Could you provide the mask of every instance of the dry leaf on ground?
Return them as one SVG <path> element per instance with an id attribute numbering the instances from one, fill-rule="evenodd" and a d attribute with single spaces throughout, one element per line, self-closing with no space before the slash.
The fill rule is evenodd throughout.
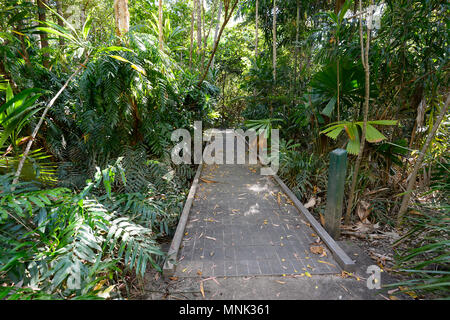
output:
<path id="1" fill-rule="evenodd" d="M 203 297 L 204 299 L 205 297 L 203 282 L 200 282 L 200 290 Z"/>
<path id="2" fill-rule="evenodd" d="M 325 249 L 321 246 L 310 246 L 310 250 L 312 253 L 320 255 L 323 254 L 323 253 Z"/>
<path id="3" fill-rule="evenodd" d="M 304 207 L 307 209 L 312 207 L 316 204 L 316 200 L 313 196 L 305 205 L 304 203 Z"/>

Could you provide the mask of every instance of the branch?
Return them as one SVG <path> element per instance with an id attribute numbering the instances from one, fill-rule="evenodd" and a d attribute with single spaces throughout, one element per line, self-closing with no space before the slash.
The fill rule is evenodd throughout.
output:
<path id="1" fill-rule="evenodd" d="M 217 38 L 215 43 L 210 57 L 206 68 L 204 71 L 202 76 L 197 84 L 198 87 L 200 87 L 206 77 L 210 67 L 216 51 L 222 34 L 236 7 L 239 1 L 240 0 L 233 0 L 235 1 L 232 5 L 231 10 L 230 7 L 230 1 L 232 0 L 225 0 L 224 3 L 224 11 L 225 9 L 224 21 L 221 27 Z"/>
<path id="2" fill-rule="evenodd" d="M 51 100 L 46 107 L 39 121 L 32 134 L 31 138 L 28 142 L 26 148 L 20 161 L 16 172 L 14 176 L 12 190 L 15 190 L 15 186 L 13 186 L 19 182 L 20 175 L 24 165 L 26 159 L 30 151 L 31 147 L 44 120 L 50 108 L 51 108 L 58 98 L 66 88 L 70 82 L 89 60 L 89 56 L 77 69 L 68 79 L 63 86 Z"/>

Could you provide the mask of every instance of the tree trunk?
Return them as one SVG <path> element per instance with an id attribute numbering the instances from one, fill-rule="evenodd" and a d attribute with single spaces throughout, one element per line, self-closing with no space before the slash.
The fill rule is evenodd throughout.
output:
<path id="1" fill-rule="evenodd" d="M 193 8 L 191 14 L 191 20 L 190 39 L 190 43 L 189 62 L 189 68 L 192 69 L 192 57 L 193 47 L 194 29 L 194 21 L 196 6 L 196 0 L 193 0 Z"/>
<path id="2" fill-rule="evenodd" d="M 44 22 L 46 21 L 46 1 L 44 0 L 37 0 L 38 12 L 38 20 Z M 41 49 L 46 50 L 47 47 L 48 49 L 48 37 L 46 33 L 41 31 L 40 36 Z M 42 63 L 45 68 L 48 68 L 49 66 L 48 53 L 44 52 L 43 55 Z M 42 27 L 46 27 L 46 25 L 40 22 L 39 26 Z"/>
<path id="3" fill-rule="evenodd" d="M 217 41 L 218 33 L 220 26 L 221 15 L 222 11 L 222 7 L 223 5 L 221 1 L 219 0 L 220 4 L 219 5 L 219 9 L 217 17 L 216 27 L 214 37 L 214 44 Z M 211 64 L 212 66 L 210 67 L 214 68 L 214 56 Z"/>
<path id="4" fill-rule="evenodd" d="M 276 0 L 273 0 L 273 31 L 272 29 L 273 37 L 273 49 L 272 47 L 273 53 L 273 78 L 274 84 L 276 83 L 276 79 L 277 55 L 277 33 L 276 35 L 277 22 L 276 18 L 277 18 L 277 12 Z"/>
<path id="5" fill-rule="evenodd" d="M 211 17 L 211 22 L 209 26 L 208 30 L 206 33 L 205 22 L 206 21 L 205 14 L 205 10 L 202 3 L 203 17 L 203 50 L 201 58 L 201 65 L 203 69 L 204 63 L 204 62 L 207 50 L 207 41 L 211 32 L 214 23 L 214 19 L 213 18 L 215 15 L 217 9 L 217 5 L 219 0 L 216 0 L 213 5 Z"/>
<path id="6" fill-rule="evenodd" d="M 416 178 L 425 156 L 426 152 L 428 149 L 447 111 L 450 100 L 450 94 L 447 94 L 446 100 L 444 105 L 442 108 L 438 117 L 434 123 L 432 130 L 429 134 L 422 148 L 419 156 L 416 162 L 408 183 L 407 188 L 402 200 L 401 206 L 398 213 L 397 222 L 397 226 L 400 226 L 403 220 L 403 217 L 406 211 L 410 201 L 412 190 L 416 182 Z"/>
<path id="7" fill-rule="evenodd" d="M 80 26 L 83 27 L 85 23 L 86 19 L 86 10 L 88 3 L 85 1 L 84 0 L 82 6 L 81 4 L 80 17 Z"/>
<path id="8" fill-rule="evenodd" d="M 300 13 L 300 4 L 299 0 L 297 0 L 297 6 L 296 27 L 296 33 L 295 48 L 294 69 L 294 97 L 293 102 L 295 106 L 296 103 L 297 84 L 298 72 L 298 65 L 299 45 L 299 33 Z"/>
<path id="9" fill-rule="evenodd" d="M 211 54 L 206 67 L 204 71 L 202 76 L 197 84 L 197 86 L 201 86 L 206 77 L 217 49 L 222 34 L 233 13 L 236 8 L 239 1 L 240 0 L 225 0 L 223 1 L 224 5 L 224 20 L 220 29 L 219 32 L 217 39 L 215 43 Z"/>
<path id="10" fill-rule="evenodd" d="M 259 0 L 256 0 L 255 17 L 255 59 L 257 58 L 258 54 L 258 47 L 259 41 L 258 37 L 259 17 Z"/>
<path id="11" fill-rule="evenodd" d="M 365 145 L 366 134 L 368 115 L 369 109 L 370 87 L 370 77 L 369 50 L 371 30 L 368 23 L 367 33 L 367 37 L 364 50 L 364 43 L 362 23 L 362 9 L 361 0 L 360 0 L 359 4 L 361 16 L 360 17 L 360 38 L 361 54 L 361 58 L 365 73 L 365 95 L 363 115 L 363 125 L 360 143 L 360 147 L 355 166 L 352 178 L 352 182 L 350 190 L 349 199 L 347 206 L 345 218 L 345 224 L 349 224 L 353 205 L 354 196 L 357 180 L 359 169 L 361 163 Z M 371 20 L 372 18 L 372 11 L 368 19 Z M 373 5 L 373 0 L 371 2 Z"/>
<path id="12" fill-rule="evenodd" d="M 129 17 L 130 19 L 128 8 L 128 0 L 114 0 L 115 25 L 116 29 L 116 35 L 120 37 L 126 34 L 129 30 Z"/>
<path id="13" fill-rule="evenodd" d="M 158 28 L 159 44 L 159 48 L 162 52 L 163 48 L 163 11 L 162 0 L 159 0 L 158 13 Z"/>
<path id="14" fill-rule="evenodd" d="M 63 12 L 62 0 L 58 0 L 60 1 L 56 1 L 57 13 L 61 16 L 63 17 L 64 13 Z M 59 16 L 57 19 L 57 24 L 62 27 L 64 27 L 64 23 L 62 19 Z M 65 45 L 65 41 L 63 37 L 59 37 L 59 44 L 60 46 L 64 46 Z"/>
<path id="15" fill-rule="evenodd" d="M 199 55 L 201 53 L 202 43 L 202 28 L 201 9 L 201 0 L 196 0 L 197 4 L 197 43 Z"/>
<path id="16" fill-rule="evenodd" d="M 334 13 L 337 14 L 338 14 L 346 0 L 336 0 L 335 4 L 335 8 Z M 355 2 L 356 4 L 356 1 Z"/>
<path id="17" fill-rule="evenodd" d="M 38 132 L 43 123 L 48 112 L 62 93 L 67 87 L 71 81 L 82 69 L 87 63 L 90 57 L 87 57 L 85 61 L 82 63 L 80 65 L 76 70 L 68 79 L 65 83 L 56 94 L 45 107 L 43 112 L 37 124 L 32 133 L 31 137 L 28 141 L 27 145 L 21 159 L 20 160 L 14 177 L 12 190 L 15 190 L 15 185 L 19 182 L 21 173 L 27 157 L 31 149 L 31 147 L 36 138 Z"/>

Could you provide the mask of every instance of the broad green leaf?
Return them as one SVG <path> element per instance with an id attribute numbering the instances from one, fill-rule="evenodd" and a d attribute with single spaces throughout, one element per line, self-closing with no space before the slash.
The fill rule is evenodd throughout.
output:
<path id="1" fill-rule="evenodd" d="M 328 116 L 326 117 L 331 117 L 331 115 L 334 109 L 337 99 L 336 95 L 335 97 L 334 95 L 327 104 L 325 108 L 323 109 L 321 113 L 324 115 Z"/>
<path id="2" fill-rule="evenodd" d="M 336 128 L 326 134 L 326 135 L 334 140 L 335 140 L 342 131 L 343 129 L 344 131 L 344 126 L 340 126 Z"/>
<path id="3" fill-rule="evenodd" d="M 368 123 L 378 125 L 396 125 L 398 122 L 398 120 L 374 120 L 372 121 L 368 121 Z"/>
<path id="4" fill-rule="evenodd" d="M 386 139 L 386 137 L 379 131 L 374 127 L 368 123 L 367 122 L 366 131 L 366 140 L 369 142 L 374 143 L 379 142 Z"/>
<path id="5" fill-rule="evenodd" d="M 70 41 L 75 42 L 76 42 L 76 40 L 73 36 L 69 34 L 63 33 L 52 28 L 46 27 L 38 27 L 35 29 L 42 31 L 43 31 L 50 34 L 54 34 L 58 36 L 62 37 Z"/>
<path id="6" fill-rule="evenodd" d="M 357 155 L 359 153 L 360 145 L 360 141 L 358 140 L 349 140 L 346 150 L 347 150 L 349 154 Z"/>

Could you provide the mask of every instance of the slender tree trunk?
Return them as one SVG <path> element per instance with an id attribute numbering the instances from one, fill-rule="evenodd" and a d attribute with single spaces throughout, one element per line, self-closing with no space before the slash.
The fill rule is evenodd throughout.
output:
<path id="1" fill-rule="evenodd" d="M 255 17 L 255 59 L 257 58 L 258 54 L 258 53 L 259 37 L 258 39 L 259 34 L 258 30 L 259 26 L 259 0 L 256 0 Z"/>
<path id="2" fill-rule="evenodd" d="M 193 0 L 193 8 L 191 14 L 191 20 L 190 39 L 190 43 L 189 62 L 189 68 L 192 69 L 192 59 L 193 47 L 194 29 L 194 21 L 196 6 L 196 0 Z"/>
<path id="3" fill-rule="evenodd" d="M 362 9 L 361 0 L 360 0 L 359 4 L 360 10 L 360 38 L 361 54 L 361 58 L 365 73 L 365 95 L 363 115 L 363 125 L 360 143 L 360 147 L 355 166 L 352 178 L 352 182 L 350 190 L 349 199 L 347 206 L 345 218 L 345 224 L 349 224 L 353 205 L 354 196 L 357 180 L 359 170 L 364 150 L 365 144 L 367 124 L 369 108 L 370 88 L 370 73 L 369 54 L 369 50 L 371 30 L 371 24 L 367 23 L 367 37 L 364 50 L 364 43 L 362 21 Z M 370 21 L 372 18 L 372 11 L 368 19 Z M 373 5 L 373 0 L 371 2 Z"/>
<path id="4" fill-rule="evenodd" d="M 219 32 L 216 42 L 215 41 L 214 46 L 207 64 L 202 76 L 197 84 L 197 86 L 201 86 L 206 77 L 217 49 L 221 38 L 221 36 L 232 15 L 238 4 L 239 0 L 224 0 L 224 20 L 220 29 Z"/>
<path id="5" fill-rule="evenodd" d="M 276 74 L 277 60 L 277 36 L 276 32 L 277 26 L 277 11 L 276 0 L 273 0 L 273 31 L 272 29 L 273 37 L 273 77 L 274 85 L 276 82 L 276 78 L 277 72 Z"/>
<path id="6" fill-rule="evenodd" d="M 296 27 L 296 36 L 295 45 L 294 72 L 294 97 L 293 102 L 295 106 L 296 103 L 297 84 L 298 74 L 298 65 L 299 45 L 299 33 L 300 13 L 300 2 L 301 1 L 297 0 L 297 6 Z"/>
<path id="7" fill-rule="evenodd" d="M 196 0 L 197 4 L 197 43 L 199 55 L 201 53 L 202 45 L 202 28 L 201 9 L 201 0 Z"/>
<path id="8" fill-rule="evenodd" d="M 158 13 L 158 28 L 159 44 L 159 48 L 162 52 L 163 48 L 163 11 L 162 0 L 159 0 Z"/>
<path id="9" fill-rule="evenodd" d="M 58 0 L 60 1 L 56 1 L 57 12 L 60 16 L 64 16 L 63 9 L 62 0 Z M 58 17 L 57 20 L 57 24 L 62 27 L 64 27 L 64 23 L 62 19 Z M 65 42 L 63 37 L 59 37 L 59 44 L 60 46 L 64 46 L 65 44 Z"/>
<path id="10" fill-rule="evenodd" d="M 18 184 L 22 170 L 29 153 L 32 145 L 41 127 L 48 112 L 62 93 L 67 87 L 71 81 L 81 70 L 87 63 L 90 57 L 87 57 L 86 59 L 76 70 L 68 79 L 62 87 L 50 101 L 45 108 L 31 136 L 28 142 L 22 157 L 19 162 L 17 170 L 14 176 L 13 185 Z M 15 190 L 15 186 L 13 186 L 12 189 Z"/>
<path id="11" fill-rule="evenodd" d="M 450 93 L 448 93 L 445 102 L 444 106 L 442 108 L 438 117 L 434 123 L 433 127 L 426 140 L 422 148 L 418 158 L 416 162 L 408 183 L 407 188 L 402 200 L 401 206 L 398 213 L 397 222 L 397 226 L 400 226 L 403 221 L 403 218 L 409 204 L 413 188 L 416 182 L 416 178 L 419 170 L 420 169 L 426 153 L 446 113 L 450 102 Z"/>
<path id="12" fill-rule="evenodd" d="M 128 4 L 128 0 L 114 0 L 115 23 L 117 37 L 118 36 L 120 37 L 126 34 L 129 30 L 129 17 Z"/>
<path id="13" fill-rule="evenodd" d="M 339 123 L 340 119 L 340 60 L 339 55 L 338 53 L 337 62 L 337 120 Z M 338 44 L 339 40 L 339 36 L 337 34 L 337 46 L 339 46 Z"/>
<path id="14" fill-rule="evenodd" d="M 208 45 L 207 44 L 211 31 L 213 27 L 214 21 L 213 16 L 214 18 L 217 9 L 217 5 L 219 0 L 216 0 L 213 5 L 213 7 L 211 13 L 211 22 L 209 25 L 208 31 L 206 33 L 205 22 L 206 21 L 205 14 L 205 10 L 203 6 L 203 12 L 203 50 L 201 58 L 201 65 L 203 69 L 205 57 L 207 52 Z"/>
<path id="15" fill-rule="evenodd" d="M 84 0 L 81 6 L 80 15 L 80 26 L 84 26 L 86 19 L 86 10 L 88 3 L 85 1 Z"/>
<path id="16" fill-rule="evenodd" d="M 214 44 L 217 40 L 218 34 L 220 26 L 221 17 L 222 11 L 222 7 L 223 5 L 221 1 L 219 0 L 220 4 L 219 5 L 219 10 L 218 12 L 216 25 L 214 37 Z M 212 62 L 211 67 L 214 68 L 215 57 L 214 56 Z"/>
<path id="17" fill-rule="evenodd" d="M 46 1 L 44 0 L 37 0 L 38 10 L 38 20 L 44 22 L 46 21 L 46 9 L 45 4 L 46 6 Z M 45 50 L 48 46 L 48 37 L 46 33 L 41 31 L 40 36 L 41 49 Z M 48 68 L 49 66 L 48 53 L 44 52 L 43 55 L 42 63 L 45 68 Z M 40 23 L 41 28 L 42 27 L 46 27 L 46 25 L 42 23 Z"/>
<path id="18" fill-rule="evenodd" d="M 334 13 L 337 14 L 338 14 L 346 0 L 336 0 L 335 4 L 335 8 Z M 355 2 L 356 4 L 356 1 Z"/>

